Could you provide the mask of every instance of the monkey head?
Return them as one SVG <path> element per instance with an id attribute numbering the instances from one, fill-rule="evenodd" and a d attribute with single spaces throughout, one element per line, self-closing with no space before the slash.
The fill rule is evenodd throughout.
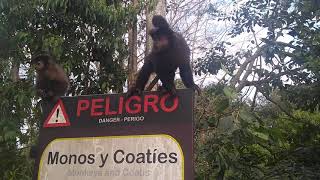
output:
<path id="1" fill-rule="evenodd" d="M 159 29 L 166 30 L 166 29 L 169 30 L 170 28 L 168 23 L 165 18 L 159 15 L 155 15 L 154 17 L 153 15 L 152 22 L 152 23 L 154 27 Z"/>
<path id="2" fill-rule="evenodd" d="M 35 56 L 31 61 L 31 65 L 35 67 L 36 71 L 38 71 L 45 70 L 48 66 L 51 60 L 51 56 L 46 54 L 42 54 Z"/>
<path id="3" fill-rule="evenodd" d="M 169 48 L 170 48 L 174 34 L 174 33 L 169 26 L 169 25 L 166 20 L 166 19 L 161 16 L 157 15 L 154 15 L 152 21 L 153 27 L 149 33 L 153 41 L 153 51 L 157 53 L 165 50 Z"/>
<path id="4" fill-rule="evenodd" d="M 170 44 L 168 36 L 164 35 L 151 34 L 153 35 L 151 35 L 153 42 L 153 52 L 160 52 L 166 50 L 168 47 L 169 49 Z"/>

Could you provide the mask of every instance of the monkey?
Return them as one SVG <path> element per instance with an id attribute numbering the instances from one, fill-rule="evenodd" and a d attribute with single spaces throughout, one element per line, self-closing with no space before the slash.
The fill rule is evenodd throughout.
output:
<path id="1" fill-rule="evenodd" d="M 62 67 L 56 63 L 54 58 L 50 55 L 46 53 L 37 55 L 32 59 L 30 65 L 35 67 L 36 73 L 36 94 L 41 97 L 44 102 L 56 102 L 60 96 L 62 96 L 66 94 L 68 90 L 69 86 L 69 79 Z M 38 153 L 38 144 L 31 146 L 29 153 L 30 158 L 35 159 Z"/>
<path id="2" fill-rule="evenodd" d="M 151 51 L 146 57 L 145 62 L 138 74 L 138 76 L 134 86 L 129 89 L 127 96 L 129 97 L 135 94 L 139 94 L 143 91 L 151 73 L 156 73 L 156 77 L 154 81 L 154 85 L 159 79 L 162 83 L 161 89 L 165 92 L 171 94 L 172 96 L 176 96 L 176 88 L 174 83 L 175 73 L 178 67 L 179 69 L 181 78 L 183 83 L 187 88 L 191 88 L 196 91 L 200 94 L 200 89 L 194 82 L 191 68 L 190 63 L 190 49 L 186 41 L 181 34 L 173 31 L 170 27 L 166 19 L 159 15 L 155 15 L 152 19 L 152 23 L 154 28 L 150 30 L 149 34 L 153 41 L 153 46 Z"/>
<path id="3" fill-rule="evenodd" d="M 35 68 L 36 72 L 36 94 L 42 98 L 42 100 L 47 101 L 57 101 L 60 96 L 64 96 L 66 94 L 69 87 L 69 79 L 62 67 L 56 63 L 54 58 L 50 55 L 46 54 L 40 54 L 36 56 L 31 60 L 31 66 L 32 64 Z"/>

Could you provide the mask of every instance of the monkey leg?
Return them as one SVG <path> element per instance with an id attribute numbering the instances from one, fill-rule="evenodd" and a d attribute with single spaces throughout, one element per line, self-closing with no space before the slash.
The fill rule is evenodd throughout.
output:
<path id="1" fill-rule="evenodd" d="M 181 64 L 179 67 L 180 72 L 180 76 L 183 83 L 187 88 L 190 88 L 194 90 L 195 92 L 196 90 L 199 96 L 201 93 L 201 89 L 194 83 L 193 76 L 191 69 L 191 67 L 189 63 L 184 63 L 186 64 Z"/>
<path id="2" fill-rule="evenodd" d="M 174 97 L 176 97 L 177 92 L 175 87 L 174 86 L 170 88 L 166 88 L 163 86 L 159 86 L 157 89 L 157 90 L 160 94 L 161 95 L 169 94 Z"/>
<path id="3" fill-rule="evenodd" d="M 47 90 L 45 89 L 37 89 L 37 90 L 36 94 L 40 97 L 41 97 L 42 100 L 46 101 L 50 100 L 50 96 Z"/>
<path id="4" fill-rule="evenodd" d="M 176 88 L 174 87 L 176 86 L 171 87 L 173 88 L 167 89 L 163 87 L 161 88 L 162 90 L 160 91 L 160 95 L 162 96 L 168 94 L 169 94 L 169 100 L 173 101 L 174 99 L 178 97 Z"/>
<path id="5" fill-rule="evenodd" d="M 160 74 L 159 73 L 159 77 L 162 83 L 161 90 L 161 94 L 164 94 L 169 93 L 171 97 L 171 98 L 175 98 L 177 95 L 177 91 L 175 86 L 174 81 L 175 72 L 164 72 Z"/>
<path id="6" fill-rule="evenodd" d="M 29 156 L 31 159 L 36 159 L 36 158 L 38 154 L 38 145 L 33 145 L 30 147 Z"/>
<path id="7" fill-rule="evenodd" d="M 57 100 L 61 97 L 53 92 L 54 91 L 48 90 L 41 90 L 41 96 L 40 94 L 41 99 L 45 102 L 54 102 L 59 101 Z"/>
<path id="8" fill-rule="evenodd" d="M 67 83 L 63 81 L 54 80 L 50 80 L 48 84 L 48 88 L 46 90 L 46 100 L 52 102 L 57 102 L 61 96 L 62 96 L 66 95 L 68 88 L 68 83 Z"/>

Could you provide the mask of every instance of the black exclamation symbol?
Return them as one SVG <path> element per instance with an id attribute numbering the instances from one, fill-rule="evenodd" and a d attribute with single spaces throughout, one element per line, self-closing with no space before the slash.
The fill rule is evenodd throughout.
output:
<path id="1" fill-rule="evenodd" d="M 57 110 L 56 117 L 56 119 L 57 117 L 56 122 L 60 121 L 58 120 L 59 114 L 59 108 Z"/>

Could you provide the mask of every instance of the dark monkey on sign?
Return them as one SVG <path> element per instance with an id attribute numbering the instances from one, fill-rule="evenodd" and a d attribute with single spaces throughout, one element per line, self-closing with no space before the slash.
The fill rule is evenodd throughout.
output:
<path id="1" fill-rule="evenodd" d="M 128 96 L 132 96 L 134 94 L 139 94 L 143 91 L 151 73 L 155 72 L 157 76 L 154 81 L 158 81 L 159 78 L 162 83 L 162 89 L 174 96 L 176 95 L 176 88 L 174 83 L 175 73 L 178 67 L 179 69 L 181 78 L 183 83 L 187 88 L 191 88 L 199 93 L 200 93 L 200 88 L 194 83 L 193 76 L 190 64 L 190 50 L 184 38 L 179 34 L 173 31 L 164 17 L 157 15 L 152 18 L 152 23 L 154 27 L 149 33 L 153 41 L 153 46 L 150 54 L 146 58 L 145 62 L 141 69 L 139 73 L 134 87 L 130 88 L 128 92 Z"/>
<path id="2" fill-rule="evenodd" d="M 59 97 L 65 95 L 69 87 L 69 81 L 68 77 L 62 67 L 56 63 L 54 58 L 51 56 L 47 54 L 41 54 L 36 56 L 31 60 L 31 64 L 35 67 L 37 75 L 36 78 L 36 94 L 42 98 L 42 100 L 49 101 L 54 101 L 58 100 Z"/>

